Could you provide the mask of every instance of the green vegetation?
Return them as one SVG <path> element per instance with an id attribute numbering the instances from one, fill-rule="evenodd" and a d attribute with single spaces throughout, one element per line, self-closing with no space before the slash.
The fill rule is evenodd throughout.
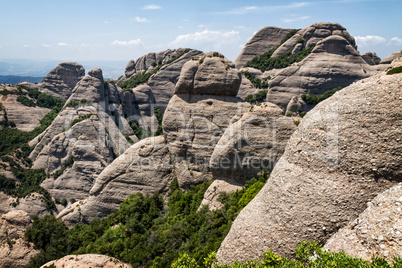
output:
<path id="1" fill-rule="evenodd" d="M 261 79 L 257 78 L 253 75 L 247 71 L 243 73 L 248 80 L 257 88 L 264 88 L 264 89 L 268 88 L 268 84 L 267 79 L 264 79 L 262 82 Z"/>
<path id="2" fill-rule="evenodd" d="M 36 106 L 46 108 L 52 109 L 55 107 L 60 107 L 60 108 L 64 105 L 65 101 L 59 98 L 53 96 L 49 94 L 46 94 L 41 92 L 37 89 L 33 89 L 23 85 L 18 85 L 17 90 L 12 93 L 19 95 L 16 100 L 27 106 L 34 107 Z M 28 95 L 31 99 L 28 98 L 24 95 Z"/>
<path id="3" fill-rule="evenodd" d="M 92 102 L 85 99 L 81 99 L 80 101 L 74 100 L 70 101 L 67 105 L 67 107 L 74 107 L 74 108 L 79 106 L 83 106 L 89 104 L 93 103 Z"/>
<path id="4" fill-rule="evenodd" d="M 245 100 L 246 102 L 253 103 L 260 102 L 265 100 L 267 94 L 267 90 L 263 90 L 255 94 L 251 94 L 246 97 Z"/>
<path id="5" fill-rule="evenodd" d="M 147 137 L 146 132 L 143 127 L 142 128 L 137 120 L 133 120 L 131 121 L 130 122 L 130 127 L 133 129 L 134 133 L 138 138 L 140 140 L 146 137 Z"/>
<path id="6" fill-rule="evenodd" d="M 158 121 L 158 125 L 157 130 L 155 133 L 155 136 L 163 135 L 163 130 L 162 125 L 163 115 L 159 108 L 154 108 L 154 112 L 155 116 L 156 117 Z"/>
<path id="7" fill-rule="evenodd" d="M 70 128 L 76 124 L 91 117 L 93 115 L 99 116 L 97 114 L 89 113 L 91 114 L 79 115 L 79 117 L 75 119 L 70 123 L 69 128 Z"/>
<path id="8" fill-rule="evenodd" d="M 400 73 L 402 73 L 402 66 L 398 66 L 400 67 L 396 67 L 386 72 L 388 73 L 385 74 L 390 75 Z"/>
<path id="9" fill-rule="evenodd" d="M 35 107 L 36 105 L 34 101 L 30 99 L 25 96 L 18 96 L 16 100 L 22 104 L 29 107 Z"/>
<path id="10" fill-rule="evenodd" d="M 70 167 L 72 167 L 72 166 L 74 162 L 73 156 L 69 156 L 65 163 L 64 163 L 60 169 L 56 171 L 52 174 L 50 175 L 54 178 L 58 178 L 61 174 L 63 174 L 66 169 Z"/>
<path id="11" fill-rule="evenodd" d="M 236 262 L 230 265 L 225 264 L 221 265 L 217 264 L 216 254 L 212 253 L 204 259 L 203 265 L 198 265 L 194 258 L 193 258 L 187 254 L 182 254 L 172 265 L 173 268 L 179 267 L 192 268 L 206 267 L 225 268 L 266 268 L 270 267 L 275 268 L 281 268 L 285 267 L 292 268 L 312 267 L 335 268 L 353 267 L 368 268 L 378 268 L 382 267 L 387 268 L 396 268 L 402 267 L 402 259 L 396 257 L 391 264 L 383 258 L 373 256 L 370 262 L 357 257 L 353 257 L 348 255 L 343 252 L 335 253 L 331 253 L 325 250 L 322 245 L 315 242 L 301 242 L 295 252 L 296 259 L 284 257 L 277 255 L 271 250 L 263 254 L 263 258 L 260 262 L 258 259 L 241 262 Z"/>
<path id="12" fill-rule="evenodd" d="M 244 66 L 247 67 L 252 67 L 260 70 L 263 72 L 274 69 L 285 68 L 296 62 L 300 62 L 301 61 L 310 54 L 314 47 L 312 47 L 308 49 L 303 49 L 296 54 L 292 55 L 291 51 L 279 56 L 275 57 L 271 57 L 274 52 L 275 52 L 276 48 L 269 51 L 265 53 L 260 56 L 255 57 Z"/>
<path id="13" fill-rule="evenodd" d="M 175 57 L 164 63 L 163 65 L 161 61 L 157 63 L 155 62 L 151 64 L 154 68 L 155 67 L 152 71 L 147 73 L 146 71 L 137 74 L 132 76 L 127 80 L 126 81 L 119 84 L 117 85 L 122 88 L 124 92 L 129 91 L 135 87 L 142 84 L 146 83 L 152 75 L 156 73 L 163 66 L 171 63 L 175 61 L 190 51 L 192 50 L 190 49 L 185 49 L 184 51 Z"/>
<path id="14" fill-rule="evenodd" d="M 318 95 L 311 94 L 303 95 L 300 97 L 308 104 L 310 104 L 315 105 L 324 100 L 330 97 L 336 92 L 342 89 L 342 88 L 343 87 L 339 86 L 335 88 L 327 91 L 322 94 Z"/>
<path id="15" fill-rule="evenodd" d="M 26 238 L 42 251 L 32 259 L 28 267 L 38 267 L 48 261 L 71 254 L 80 254 L 89 253 L 104 254 L 115 257 L 136 267 L 170 267 L 173 261 L 179 258 L 183 254 L 187 254 L 199 265 L 203 265 L 204 258 L 208 257 L 209 253 L 217 250 L 228 232 L 233 221 L 241 210 L 257 193 L 262 187 L 269 176 L 264 171 L 260 178 L 250 180 L 242 189 L 231 194 L 225 194 L 221 196 L 221 200 L 224 204 L 224 208 L 214 211 L 209 211 L 207 207 L 198 209 L 210 182 L 205 182 L 193 187 L 184 193 L 180 190 L 177 178 L 172 181 L 169 188 L 169 198 L 166 206 L 164 206 L 162 196 L 157 193 L 151 196 L 139 193 L 132 195 L 121 204 L 119 210 L 107 217 L 99 220 L 95 220 L 88 224 L 77 225 L 69 231 L 61 221 L 51 216 L 46 216 L 42 219 L 36 218 L 32 226 L 26 232 Z"/>

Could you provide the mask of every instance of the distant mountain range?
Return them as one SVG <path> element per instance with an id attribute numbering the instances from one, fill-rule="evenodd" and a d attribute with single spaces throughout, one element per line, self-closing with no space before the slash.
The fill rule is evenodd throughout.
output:
<path id="1" fill-rule="evenodd" d="M 41 83 L 44 78 L 45 77 L 41 77 L 23 76 L 18 76 L 8 75 L 4 76 L 0 75 L 0 84 L 12 84 L 14 85 L 19 83 L 22 82 Z"/>
<path id="2" fill-rule="evenodd" d="M 36 82 L 41 82 L 44 77 L 54 68 L 60 63 L 69 60 L 39 60 L 17 59 L 0 59 L 0 83 L 8 83 L 13 84 L 13 82 L 4 82 L 3 76 L 25 77 L 32 80 L 23 80 L 21 81 Z M 106 79 L 111 78 L 117 78 L 123 74 L 124 74 L 124 70 L 128 60 L 126 61 L 78 61 L 78 63 L 82 64 L 87 72 L 88 71 L 96 67 L 103 69 L 103 74 Z M 21 82 L 19 78 L 14 80 Z M 33 80 L 30 78 L 34 78 Z"/>

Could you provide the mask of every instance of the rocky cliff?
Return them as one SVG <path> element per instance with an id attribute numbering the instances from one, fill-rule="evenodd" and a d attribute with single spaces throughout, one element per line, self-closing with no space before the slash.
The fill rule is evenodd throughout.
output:
<path id="1" fill-rule="evenodd" d="M 132 266 L 124 263 L 115 258 L 109 256 L 96 254 L 85 254 L 81 255 L 69 255 L 57 260 L 46 263 L 41 268 L 51 267 L 60 268 L 70 267 L 71 268 L 87 267 L 98 268 L 116 268 L 114 267 L 123 268 L 132 268 Z"/>
<path id="2" fill-rule="evenodd" d="M 307 114 L 287 144 L 285 152 L 275 167 L 267 183 L 259 193 L 241 212 L 233 224 L 231 229 L 216 255 L 223 262 L 232 262 L 236 260 L 251 259 L 261 256 L 263 252 L 271 249 L 277 254 L 289 256 L 301 241 L 316 241 L 324 243 L 341 228 L 353 221 L 362 213 L 362 218 L 366 217 L 364 211 L 367 207 L 367 203 L 383 192 L 402 180 L 401 165 L 402 148 L 400 143 L 402 115 L 401 105 L 402 93 L 402 74 L 389 75 L 381 74 L 354 83 L 318 105 Z M 392 224 L 397 224 L 397 216 Z M 383 254 L 384 250 L 375 252 Z"/>

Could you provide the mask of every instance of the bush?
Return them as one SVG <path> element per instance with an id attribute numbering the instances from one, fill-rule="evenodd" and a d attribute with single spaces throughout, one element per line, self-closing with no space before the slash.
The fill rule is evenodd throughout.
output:
<path id="1" fill-rule="evenodd" d="M 390 75 L 400 73 L 402 73 L 402 66 L 398 66 L 400 67 L 396 67 L 386 72 L 388 73 L 385 74 Z"/>
<path id="2" fill-rule="evenodd" d="M 34 101 L 30 99 L 25 96 L 18 96 L 16 100 L 22 104 L 29 107 L 36 107 L 36 105 Z"/>
<path id="3" fill-rule="evenodd" d="M 318 95 L 311 94 L 303 95 L 300 97 L 308 104 L 315 105 L 324 100 L 330 97 L 338 91 L 342 89 L 342 88 L 343 87 L 339 86 L 335 88 L 327 91 L 322 94 Z"/>
<path id="4" fill-rule="evenodd" d="M 268 83 L 267 81 L 263 81 L 262 83 L 261 79 L 257 78 L 253 75 L 246 71 L 246 72 L 243 73 L 248 80 L 257 88 L 268 88 Z"/>
<path id="5" fill-rule="evenodd" d="M 263 90 L 255 94 L 251 94 L 246 97 L 245 100 L 246 102 L 253 103 L 264 101 L 265 101 L 267 93 L 267 90 Z"/>

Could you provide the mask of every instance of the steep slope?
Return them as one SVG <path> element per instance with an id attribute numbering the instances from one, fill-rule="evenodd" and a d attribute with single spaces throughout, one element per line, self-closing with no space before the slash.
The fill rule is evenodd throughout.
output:
<path id="1" fill-rule="evenodd" d="M 259 193 L 241 212 L 233 224 L 229 233 L 218 251 L 217 256 L 222 262 L 232 262 L 236 260 L 251 259 L 262 256 L 262 253 L 271 249 L 277 254 L 289 256 L 301 241 L 316 241 L 324 243 L 341 228 L 358 217 L 367 208 L 367 203 L 380 193 L 402 181 L 402 148 L 400 140 L 402 125 L 402 112 L 401 108 L 402 92 L 402 74 L 386 75 L 382 73 L 373 77 L 359 81 L 340 91 L 330 98 L 320 103 L 307 114 L 287 144 L 285 152 L 275 167 L 267 183 Z"/>

